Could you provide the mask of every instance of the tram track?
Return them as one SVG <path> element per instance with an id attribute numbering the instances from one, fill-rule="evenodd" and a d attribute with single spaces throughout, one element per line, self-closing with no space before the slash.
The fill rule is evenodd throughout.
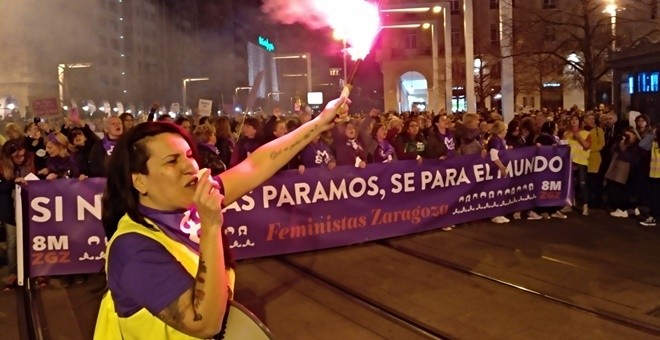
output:
<path id="1" fill-rule="evenodd" d="M 376 243 L 393 250 L 453 271 L 485 280 L 517 290 L 526 294 L 530 294 L 551 302 L 556 303 L 591 314 L 595 316 L 612 322 L 656 336 L 660 336 L 660 326 L 648 323 L 632 318 L 605 310 L 590 306 L 582 305 L 561 297 L 555 296 L 551 293 L 529 288 L 522 285 L 495 277 L 440 258 L 408 247 L 385 240 Z"/>
<path id="2" fill-rule="evenodd" d="M 389 307 L 382 303 L 344 285 L 328 276 L 324 275 L 304 266 L 291 261 L 285 257 L 281 257 L 276 260 L 285 265 L 295 269 L 309 277 L 313 278 L 341 295 L 346 297 L 376 314 L 402 326 L 418 334 L 431 339 L 452 339 L 452 337 L 438 329 L 430 325 L 425 324 L 394 309 Z"/>
<path id="3" fill-rule="evenodd" d="M 425 262 L 429 265 L 452 271 L 462 276 L 470 277 L 527 295 L 532 299 L 541 299 L 541 304 L 555 305 L 559 308 L 565 308 L 590 315 L 607 323 L 653 336 L 660 336 L 660 323 L 653 323 L 653 319 L 643 320 L 645 318 L 654 318 L 652 314 L 640 312 L 637 318 L 633 314 L 627 315 L 614 308 L 609 310 L 601 304 L 580 303 L 553 291 L 549 287 L 540 288 L 526 282 L 508 278 L 507 275 L 499 276 L 495 273 L 489 273 L 488 270 L 482 271 L 463 265 L 458 261 L 454 262 L 422 251 L 416 250 L 414 244 L 403 242 L 399 240 L 383 240 L 372 243 L 400 254 Z M 360 287 L 326 271 L 323 266 L 318 267 L 314 264 L 306 264 L 303 259 L 310 257 L 298 258 L 294 255 L 279 258 L 276 260 L 318 281 L 376 313 L 429 338 L 446 339 L 455 338 L 455 334 L 438 328 L 438 326 L 420 321 L 424 317 L 408 315 L 394 305 L 376 298 Z M 587 295 L 595 300 L 604 298 L 592 295 Z M 617 303 L 604 299 L 609 303 L 614 305 Z M 516 249 L 507 249 L 512 252 Z"/>

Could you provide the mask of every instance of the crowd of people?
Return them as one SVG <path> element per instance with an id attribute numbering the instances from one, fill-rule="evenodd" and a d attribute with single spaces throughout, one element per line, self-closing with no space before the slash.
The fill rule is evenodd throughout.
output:
<path id="1" fill-rule="evenodd" d="M 636 217 L 643 226 L 654 226 L 660 214 L 660 129 L 655 129 L 648 116 L 634 111 L 620 116 L 605 108 L 584 112 L 576 108 L 570 110 L 539 110 L 517 115 L 507 125 L 497 112 L 451 114 L 422 112 L 382 112 L 375 109 L 366 114 L 352 115 L 350 120 L 335 125 L 332 129 L 317 136 L 283 167 L 303 173 L 307 168 L 345 166 L 362 168 L 374 163 L 387 163 L 399 160 L 414 160 L 421 164 L 426 159 L 442 159 L 478 153 L 491 159 L 503 174 L 507 169 L 498 156 L 505 150 L 532 146 L 569 144 L 576 197 L 572 207 L 541 208 L 493 218 L 493 223 L 506 223 L 513 219 L 567 218 L 567 213 L 576 210 L 583 215 L 588 215 L 592 209 L 608 209 L 611 216 L 619 218 Z M 270 115 L 239 117 L 199 117 L 158 115 L 153 108 L 150 114 L 136 117 L 129 113 L 106 117 L 101 121 L 87 121 L 73 117 L 64 118 L 60 127 L 52 126 L 38 117 L 26 123 L 19 121 L 4 122 L 4 133 L 0 138 L 0 219 L 7 233 L 8 260 L 12 274 L 7 280 L 6 291 L 16 286 L 16 235 L 13 192 L 15 183 L 24 183 L 29 173 L 43 180 L 71 178 L 105 177 L 108 160 L 120 137 L 142 122 L 151 120 L 171 122 L 186 130 L 197 145 L 200 167 L 209 168 L 213 176 L 218 175 L 239 164 L 258 148 L 295 130 L 313 118 L 313 113 L 308 110 L 285 114 L 276 107 Z M 445 226 L 443 230 L 451 230 L 454 226 Z M 47 285 L 45 277 L 38 282 Z"/>

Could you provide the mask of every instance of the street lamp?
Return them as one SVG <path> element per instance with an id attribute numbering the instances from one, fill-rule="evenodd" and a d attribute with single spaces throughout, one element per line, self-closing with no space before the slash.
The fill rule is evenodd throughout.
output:
<path id="1" fill-rule="evenodd" d="M 343 45 L 343 51 L 342 49 L 343 57 L 343 77 L 344 81 L 347 80 L 347 53 L 348 55 L 347 46 L 347 41 L 345 32 L 338 31 L 334 31 L 333 34 L 333 38 L 336 40 L 341 40 Z"/>
<path id="2" fill-rule="evenodd" d="M 443 8 L 443 4 L 437 4 L 430 6 L 426 6 L 422 4 L 414 3 L 407 4 L 399 4 L 394 7 L 385 7 L 381 8 L 380 12 L 385 13 L 425 13 L 430 11 L 436 14 L 441 12 Z"/>
<path id="3" fill-rule="evenodd" d="M 238 102 L 238 92 L 242 90 L 246 90 L 249 91 L 253 88 L 250 86 L 245 86 L 241 87 L 236 87 L 235 90 L 234 101 L 234 105 L 240 104 Z"/>
<path id="4" fill-rule="evenodd" d="M 182 99 L 181 108 L 182 112 L 187 105 L 186 106 L 187 97 L 187 82 L 206 81 L 210 79 L 207 77 L 201 77 L 199 78 L 183 78 L 182 81 Z"/>
<path id="5" fill-rule="evenodd" d="M 59 95 L 60 107 L 64 107 L 64 89 L 65 85 L 64 80 L 65 70 L 68 69 L 83 68 L 87 68 L 92 66 L 92 62 L 80 62 L 76 63 L 66 63 L 58 64 L 58 75 Z"/>
<path id="6" fill-rule="evenodd" d="M 607 4 L 603 12 L 608 14 L 610 15 L 611 31 L 612 40 L 611 45 L 612 52 L 614 52 L 616 48 L 616 22 L 617 20 L 616 15 L 618 8 L 617 3 L 616 5 L 616 0 L 607 0 Z"/>
<path id="7" fill-rule="evenodd" d="M 301 59 L 305 60 L 306 64 L 307 74 L 306 72 L 307 82 L 308 92 L 312 92 L 312 85 L 311 62 L 311 55 L 308 51 L 307 53 L 291 54 L 279 54 L 273 57 L 273 60 L 290 59 Z"/>

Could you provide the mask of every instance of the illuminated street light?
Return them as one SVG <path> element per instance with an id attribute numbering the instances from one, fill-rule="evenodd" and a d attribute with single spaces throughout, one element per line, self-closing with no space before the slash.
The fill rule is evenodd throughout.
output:
<path id="1" fill-rule="evenodd" d="M 183 78 L 182 81 L 182 100 L 181 107 L 182 109 L 186 107 L 187 93 L 187 82 L 206 81 L 210 79 L 207 77 L 201 77 L 199 78 Z"/>
<path id="2" fill-rule="evenodd" d="M 416 3 L 410 3 L 408 4 L 398 4 L 391 6 L 383 5 L 380 10 L 383 13 L 420 13 L 431 12 L 436 14 L 441 12 L 444 5 L 440 3 L 433 5 L 426 6 L 422 4 Z"/>
<path id="3" fill-rule="evenodd" d="M 290 59 L 301 59 L 305 60 L 307 72 L 306 72 L 308 92 L 312 92 L 312 82 L 311 59 L 311 54 L 307 52 L 308 53 L 288 54 L 279 54 L 273 57 L 273 60 Z"/>
<path id="4" fill-rule="evenodd" d="M 607 4 L 603 12 L 609 14 L 610 16 L 611 29 L 612 43 L 611 47 L 612 51 L 616 51 L 616 30 L 617 12 L 619 9 L 615 1 L 616 0 L 606 0 Z"/>
<path id="5" fill-rule="evenodd" d="M 381 28 L 386 29 L 403 29 L 418 28 L 424 24 L 425 23 L 418 23 L 398 24 L 389 25 L 385 25 L 381 26 Z"/>

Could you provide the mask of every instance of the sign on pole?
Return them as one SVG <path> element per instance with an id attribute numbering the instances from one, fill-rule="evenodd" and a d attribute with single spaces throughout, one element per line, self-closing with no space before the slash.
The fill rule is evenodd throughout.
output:
<path id="1" fill-rule="evenodd" d="M 59 115 L 59 104 L 58 99 L 53 97 L 53 98 L 34 99 L 31 103 L 32 105 L 32 110 L 35 116 L 42 117 L 51 117 Z"/>
<path id="2" fill-rule="evenodd" d="M 198 108 L 198 112 L 200 116 L 210 116 L 212 111 L 212 100 L 203 99 L 199 99 Z"/>
<path id="3" fill-rule="evenodd" d="M 171 104 L 170 111 L 178 114 L 179 112 L 180 114 L 180 103 L 176 102 Z"/>

